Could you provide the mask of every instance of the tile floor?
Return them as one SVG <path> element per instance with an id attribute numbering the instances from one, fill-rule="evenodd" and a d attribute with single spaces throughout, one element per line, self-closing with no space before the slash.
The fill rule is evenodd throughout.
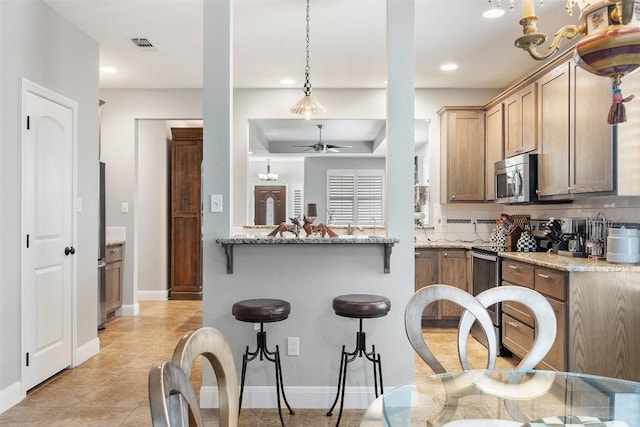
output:
<path id="1" fill-rule="evenodd" d="M 201 326 L 201 303 L 197 301 L 165 301 L 155 302 L 141 301 L 140 314 L 135 317 L 117 317 L 108 322 L 106 330 L 99 333 L 101 352 L 75 369 L 66 370 L 30 391 L 22 402 L 0 415 L 0 426 L 147 426 L 151 425 L 147 394 L 147 373 L 151 362 L 159 360 L 170 359 L 175 345 L 181 335 Z M 436 354 L 445 356 L 440 359 L 447 370 L 458 370 L 455 330 L 439 329 L 427 334 Z M 284 418 L 287 426 L 333 426 L 338 416 L 326 417 L 324 409 L 297 409 L 294 416 L 288 415 Z M 239 426 L 280 426 L 277 409 L 243 409 L 240 419 Z M 471 339 L 469 343 L 469 355 L 471 367 L 483 367 L 486 359 L 481 345 Z M 346 427 L 359 425 L 363 410 L 344 410 L 341 425 Z M 204 409 L 203 413 L 206 425 L 217 425 L 216 410 Z M 432 373 L 420 359 L 416 357 L 416 377 Z M 195 390 L 200 387 L 201 366 L 196 362 L 192 376 Z M 509 367 L 515 364 L 510 358 L 499 359 L 498 365 Z"/>

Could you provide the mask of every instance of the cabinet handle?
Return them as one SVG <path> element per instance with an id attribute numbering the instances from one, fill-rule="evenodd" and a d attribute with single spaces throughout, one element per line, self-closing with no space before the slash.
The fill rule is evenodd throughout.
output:
<path id="1" fill-rule="evenodd" d="M 443 255 L 445 258 L 448 257 L 448 253 L 446 252 L 445 251 Z"/>
<path id="2" fill-rule="evenodd" d="M 542 278 L 547 279 L 549 278 L 549 276 L 545 274 L 539 273 L 538 276 Z"/>
<path id="3" fill-rule="evenodd" d="M 519 328 L 520 325 L 514 322 L 510 321 L 508 321 L 507 324 L 512 327 L 517 328 Z"/>
<path id="4" fill-rule="evenodd" d="M 510 268 L 514 270 L 518 270 L 518 267 L 513 265 L 509 265 L 509 269 Z"/>
<path id="5" fill-rule="evenodd" d="M 455 200 L 456 196 L 454 195 L 452 195 L 451 198 L 451 200 Z"/>

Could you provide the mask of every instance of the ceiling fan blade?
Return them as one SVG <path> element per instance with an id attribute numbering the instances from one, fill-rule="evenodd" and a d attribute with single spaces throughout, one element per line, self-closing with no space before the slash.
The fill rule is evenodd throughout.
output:
<path id="1" fill-rule="evenodd" d="M 327 151 L 330 152 L 336 152 L 334 153 L 341 152 L 338 149 L 334 148 L 327 148 Z"/>
<path id="2" fill-rule="evenodd" d="M 326 147 L 329 148 L 352 148 L 352 146 L 341 145 L 337 145 L 327 144 Z"/>

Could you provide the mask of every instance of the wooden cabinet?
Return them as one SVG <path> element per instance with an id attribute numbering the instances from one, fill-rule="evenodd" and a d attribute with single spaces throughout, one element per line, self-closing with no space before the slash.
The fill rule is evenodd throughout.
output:
<path id="1" fill-rule="evenodd" d="M 565 371 L 567 366 L 567 297 L 568 275 L 564 272 L 522 263 L 510 260 L 504 260 L 502 264 L 502 273 L 503 285 L 522 286 L 533 289 L 545 296 L 552 307 L 556 316 L 557 330 L 554 342 L 549 352 L 536 367 L 540 369 Z M 502 304 L 503 313 L 502 320 L 502 335 L 503 345 L 520 358 L 524 357 L 532 346 L 536 331 L 536 327 L 533 315 L 525 306 L 518 303 L 507 301 Z"/>
<path id="2" fill-rule="evenodd" d="M 495 190 L 494 175 L 495 163 L 504 158 L 504 130 L 503 103 L 499 104 L 488 110 L 485 115 L 485 201 L 491 201 L 495 199 Z"/>
<path id="3" fill-rule="evenodd" d="M 504 156 L 508 157 L 537 149 L 537 102 L 536 83 L 531 83 L 504 100 Z"/>
<path id="4" fill-rule="evenodd" d="M 538 80 L 539 135 L 538 160 L 538 196 L 542 198 L 546 196 L 567 196 L 569 184 L 569 75 L 570 71 L 568 63 L 563 63 Z"/>
<path id="5" fill-rule="evenodd" d="M 118 244 L 119 245 L 109 245 L 106 249 L 106 302 L 107 314 L 110 314 L 114 312 L 122 306 L 122 283 L 121 279 L 122 275 L 122 245 Z"/>
<path id="6" fill-rule="evenodd" d="M 472 201 L 484 201 L 485 182 L 484 119 L 484 111 L 482 107 L 443 107 L 439 112 L 441 120 L 441 203 Z"/>
<path id="7" fill-rule="evenodd" d="M 170 283 L 171 299 L 202 299 L 201 246 L 201 174 L 202 152 L 202 128 L 172 128 L 171 158 L 170 211 Z"/>
<path id="8" fill-rule="evenodd" d="M 469 273 L 470 261 L 467 250 L 463 249 L 420 249 L 415 252 L 415 291 L 423 287 L 434 284 L 446 284 L 457 287 L 469 292 Z M 458 305 L 445 301 L 440 301 L 428 306 L 423 314 L 423 320 L 450 321 L 457 321 L 461 315 L 463 310 Z"/>
<path id="9" fill-rule="evenodd" d="M 605 122 L 611 96 L 610 82 L 606 79 L 586 72 L 570 62 L 565 62 L 538 79 L 539 132 L 538 181 L 538 194 L 541 199 L 563 199 L 570 198 L 572 194 L 596 193 L 613 191 L 613 150 L 612 127 Z"/>

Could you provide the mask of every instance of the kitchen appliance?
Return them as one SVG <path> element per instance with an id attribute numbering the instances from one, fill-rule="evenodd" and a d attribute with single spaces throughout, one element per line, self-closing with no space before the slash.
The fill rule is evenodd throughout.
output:
<path id="1" fill-rule="evenodd" d="M 557 255 L 577 257 L 582 257 L 586 256 L 585 247 L 586 249 L 586 236 L 587 218 L 560 218 L 561 237 L 560 235 L 561 240 L 558 245 Z"/>
<path id="2" fill-rule="evenodd" d="M 105 329 L 105 325 L 107 318 L 106 289 L 106 234 L 105 211 L 105 170 L 106 166 L 104 162 L 99 162 L 99 200 L 98 255 L 98 309 L 97 326 L 98 330 Z"/>
<path id="3" fill-rule="evenodd" d="M 497 203 L 512 204 L 523 204 L 535 202 L 538 200 L 536 192 L 537 186 L 537 154 L 529 153 L 522 154 L 510 157 L 495 163 L 494 178 L 496 201 Z"/>
<path id="4" fill-rule="evenodd" d="M 640 262 L 640 240 L 639 231 L 636 229 L 628 229 L 624 227 L 619 228 L 610 228 L 608 231 L 607 244 L 606 261 L 614 263 L 636 263 Z"/>
<path id="5" fill-rule="evenodd" d="M 488 246 L 474 246 L 471 250 L 471 271 L 472 269 L 471 282 L 472 294 L 475 296 L 488 289 L 496 287 L 501 285 L 501 263 L 502 259 L 497 253 L 506 251 L 506 246 L 498 246 L 490 245 Z M 501 305 L 498 303 L 487 308 L 493 324 L 500 352 L 500 355 L 510 355 L 509 351 L 503 348 L 501 341 L 502 336 L 501 331 Z M 473 337 L 486 347 L 488 346 L 487 340 L 484 333 L 479 324 L 476 321 L 472 327 L 471 333 Z"/>

